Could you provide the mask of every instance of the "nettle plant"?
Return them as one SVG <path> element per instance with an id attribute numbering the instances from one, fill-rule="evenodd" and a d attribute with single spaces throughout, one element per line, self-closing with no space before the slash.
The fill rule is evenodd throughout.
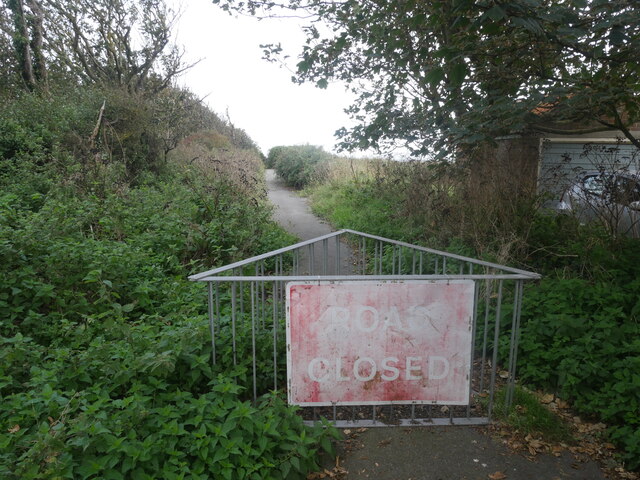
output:
<path id="1" fill-rule="evenodd" d="M 270 223 L 266 207 L 234 194 L 231 187 L 197 178 L 197 173 L 175 172 L 121 190 L 88 194 L 70 185 L 52 185 L 43 197 L 12 183 L 12 190 L 0 198 L 0 252 L 3 258 L 0 293 L 0 422 L 4 426 L 0 436 L 0 479 L 82 478 L 87 479 L 223 478 L 227 479 L 302 478 L 316 466 L 319 450 L 331 450 L 332 428 L 308 428 L 277 392 L 271 393 L 272 376 L 257 379 L 261 395 L 254 404 L 247 358 L 233 363 L 228 299 L 222 298 L 218 364 L 213 367 L 205 297 L 200 285 L 187 282 L 188 273 L 201 269 L 203 263 L 217 265 L 282 246 L 290 238 Z M 258 334 L 259 362 L 269 364 L 272 355 L 271 338 Z M 241 321 L 237 329 L 238 348 L 246 348 L 251 337 Z M 206 194 L 219 187 L 214 198 Z"/>
<path id="2" fill-rule="evenodd" d="M 227 365 L 230 355 L 223 353 L 216 369 L 212 368 L 206 319 L 195 317 L 168 326 L 161 318 L 132 326 L 126 320 L 104 321 L 79 330 L 72 322 L 61 326 L 61 338 L 47 348 L 22 335 L 2 339 L 0 393 L 3 403 L 0 416 L 3 425 L 9 425 L 8 432 L 1 437 L 0 473 L 3 478 L 108 478 L 224 478 L 228 479 L 303 478 L 309 470 L 315 469 L 320 448 L 332 453 L 331 437 L 336 433 L 330 428 L 304 426 L 293 408 L 289 408 L 278 393 L 266 393 L 254 405 L 248 398 L 246 365 Z"/>

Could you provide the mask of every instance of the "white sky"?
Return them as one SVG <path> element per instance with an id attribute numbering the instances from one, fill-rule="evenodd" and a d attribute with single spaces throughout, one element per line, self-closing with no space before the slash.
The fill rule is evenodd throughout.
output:
<path id="1" fill-rule="evenodd" d="M 343 111 L 350 103 L 353 96 L 342 86 L 333 83 L 325 91 L 310 84 L 298 85 L 291 82 L 292 72 L 276 64 L 263 60 L 260 44 L 281 43 L 286 53 L 290 55 L 291 69 L 295 66 L 297 54 L 301 51 L 304 40 L 298 21 L 294 19 L 268 19 L 260 21 L 250 17 L 233 17 L 212 4 L 209 0 L 185 0 L 181 8 L 183 12 L 176 33 L 176 42 L 186 48 L 185 60 L 189 62 L 202 58 L 201 62 L 182 76 L 179 82 L 201 97 L 208 95 L 206 102 L 217 113 L 224 117 L 228 108 L 231 120 L 236 127 L 244 129 L 266 154 L 272 146 L 305 144 L 320 145 L 331 152 L 335 144 L 334 132 L 340 127 L 351 125 L 351 121 Z M 169 5 L 177 5 L 180 0 L 169 0 Z"/>

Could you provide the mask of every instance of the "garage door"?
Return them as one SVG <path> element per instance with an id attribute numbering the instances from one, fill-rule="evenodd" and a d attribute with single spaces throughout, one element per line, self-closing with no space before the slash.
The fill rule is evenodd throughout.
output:
<path id="1" fill-rule="evenodd" d="M 554 197 L 562 192 L 570 182 L 583 171 L 590 171 L 627 169 L 631 171 L 639 171 L 640 151 L 635 146 L 628 144 L 567 143 L 545 142 L 542 147 L 539 180 L 539 191 L 552 193 Z"/>

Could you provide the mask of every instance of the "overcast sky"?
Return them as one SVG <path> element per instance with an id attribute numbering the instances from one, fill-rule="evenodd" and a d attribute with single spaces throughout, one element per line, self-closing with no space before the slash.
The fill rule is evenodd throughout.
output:
<path id="1" fill-rule="evenodd" d="M 270 19 L 259 21 L 250 17 L 233 17 L 212 4 L 209 0 L 186 0 L 182 4 L 183 13 L 177 29 L 177 43 L 186 47 L 186 61 L 202 60 L 178 81 L 201 97 L 207 96 L 206 101 L 213 110 L 224 117 L 227 110 L 234 125 L 245 130 L 266 154 L 272 146 L 304 144 L 320 145 L 330 152 L 335 144 L 334 132 L 339 128 L 350 124 L 349 118 L 343 111 L 350 103 L 352 96 L 343 86 L 335 84 L 323 91 L 312 85 L 297 85 L 291 82 L 292 72 L 276 64 L 263 60 L 260 44 L 280 42 L 288 54 L 295 58 L 304 43 L 304 35 L 296 19 Z M 291 58 L 291 69 L 297 61 Z M 170 0 L 170 4 L 178 4 L 178 0 Z"/>

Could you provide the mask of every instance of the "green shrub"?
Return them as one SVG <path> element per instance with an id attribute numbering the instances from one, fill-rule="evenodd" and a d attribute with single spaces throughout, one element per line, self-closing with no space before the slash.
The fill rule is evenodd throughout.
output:
<path id="1" fill-rule="evenodd" d="M 5 320 L 0 327 L 0 332 L 11 336 L 17 327 L 24 333 L 37 336 L 48 335 L 49 324 L 55 331 L 55 322 L 59 315 L 80 324 L 113 311 L 123 311 L 132 319 L 156 313 L 167 314 L 170 308 L 177 308 L 169 299 L 196 287 L 181 280 L 187 274 L 184 265 L 220 265 L 238 260 L 255 252 L 269 251 L 289 239 L 269 221 L 269 209 L 235 195 L 222 181 L 217 184 L 222 194 L 215 199 L 201 194 L 197 185 L 190 186 L 176 182 L 160 182 L 129 189 L 125 194 L 108 194 L 105 198 L 72 196 L 64 188 L 49 192 L 37 212 L 30 208 L 33 196 L 21 198 L 12 193 L 0 197 L 0 225 L 3 280 L 0 284 L 0 313 Z"/>
<path id="2" fill-rule="evenodd" d="M 77 143 L 77 138 L 90 135 L 99 107 L 98 101 L 92 98 L 90 90 L 72 90 L 71 91 L 47 96 L 23 93 L 18 94 L 14 97 L 0 99 L 0 158 L 15 164 L 27 160 L 30 165 L 52 161 L 54 157 L 65 146 L 73 148 Z"/>
<path id="3" fill-rule="evenodd" d="M 35 200 L 32 192 L 4 194 L 0 199 L 0 319 L 0 422 L 12 431 L 0 437 L 0 478 L 285 478 L 301 478 L 314 467 L 317 448 L 330 449 L 330 429 L 309 429 L 276 394 L 261 397 L 255 406 L 248 403 L 251 390 L 250 356 L 241 356 L 237 366 L 232 362 L 229 301 L 222 295 L 217 366 L 213 368 L 203 285 L 186 281 L 188 273 L 280 247 L 291 239 L 269 220 L 269 208 L 243 195 L 221 178 L 213 183 L 198 173 L 177 171 L 119 191 L 102 190 L 102 195 L 85 194 L 72 186 L 55 184 Z M 272 386 L 272 331 L 257 334 L 258 392 L 267 392 Z M 238 322 L 237 349 L 249 351 L 249 322 Z"/>
<path id="4" fill-rule="evenodd" d="M 119 321 L 108 321 L 81 331 L 66 328 L 67 337 L 58 346 L 45 348 L 24 336 L 2 339 L 0 389 L 3 407 L 0 411 L 0 420 L 10 432 L 0 438 L 0 475 L 5 479 L 56 478 L 227 478 L 232 479 L 303 478 L 308 470 L 315 468 L 317 448 L 331 449 L 331 429 L 304 427 L 299 416 L 276 394 L 265 395 L 255 406 L 243 399 L 243 388 L 236 384 L 230 371 L 216 375 L 212 370 L 206 345 L 207 327 L 198 319 L 189 319 L 181 325 L 169 326 L 156 323 L 135 326 Z"/>
<path id="5" fill-rule="evenodd" d="M 637 292 L 640 288 L 640 279 L 622 287 L 604 282 L 593 283 L 580 279 L 544 279 L 540 285 L 525 290 L 519 361 L 519 372 L 524 382 L 552 390 L 571 402 L 578 412 L 600 419 L 612 427 L 611 436 L 625 451 L 624 456 L 631 468 L 639 468 L 640 449 L 635 432 L 640 428 L 640 324 L 637 319 L 640 303 Z"/>
<path id="6" fill-rule="evenodd" d="M 274 169 L 278 160 L 282 155 L 289 147 L 283 146 L 277 146 L 271 148 L 268 153 L 265 163 L 266 168 Z"/>
<path id="7" fill-rule="evenodd" d="M 267 165 L 273 165 L 277 173 L 284 181 L 289 186 L 296 188 L 302 188 L 312 182 L 318 165 L 331 159 L 331 154 L 327 153 L 320 147 L 308 145 L 303 146 L 275 147 L 269 151 Z"/>

